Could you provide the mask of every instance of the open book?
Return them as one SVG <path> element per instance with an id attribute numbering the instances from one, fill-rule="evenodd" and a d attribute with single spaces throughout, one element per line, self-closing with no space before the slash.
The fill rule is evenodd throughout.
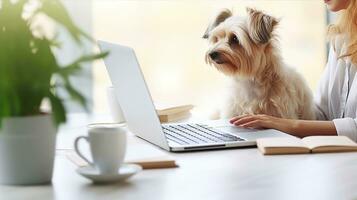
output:
<path id="1" fill-rule="evenodd" d="M 257 144 L 258 148 L 264 155 L 285 154 L 317 153 L 342 152 L 357 151 L 357 144 L 347 137 L 343 136 L 310 136 L 302 139 L 291 137 L 267 138 L 262 138 L 257 140 Z"/>

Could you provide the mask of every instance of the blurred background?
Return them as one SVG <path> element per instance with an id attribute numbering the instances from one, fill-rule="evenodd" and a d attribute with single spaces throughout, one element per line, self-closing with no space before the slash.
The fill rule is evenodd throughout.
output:
<path id="1" fill-rule="evenodd" d="M 155 101 L 171 103 L 188 103 L 200 106 L 209 105 L 220 97 L 214 93 L 224 87 L 224 76 L 219 73 L 212 67 L 205 64 L 204 57 L 205 52 L 208 47 L 207 43 L 202 37 L 211 17 L 219 10 L 223 8 L 231 8 L 234 14 L 245 15 L 245 7 L 251 7 L 263 10 L 269 14 L 281 19 L 277 32 L 279 36 L 281 52 L 286 63 L 296 69 L 304 76 L 312 90 L 316 89 L 317 84 L 326 62 L 328 46 L 325 34 L 327 25 L 334 17 L 328 13 L 322 0 L 234 0 L 229 1 L 203 0 L 190 1 L 186 0 L 169 0 L 165 1 L 147 0 L 136 1 L 110 0 L 64 0 L 65 3 L 77 24 L 87 31 L 93 34 L 94 38 L 113 42 L 133 47 L 137 55 L 152 96 Z M 74 79 L 77 85 L 86 96 L 90 98 L 93 105 L 93 112 L 104 113 L 108 112 L 106 89 L 111 84 L 103 62 L 99 61 L 92 66 L 88 66 L 82 76 Z M 68 50 L 64 58 L 72 56 Z M 72 110 L 76 110 L 74 106 L 70 106 Z M 89 46 L 88 48 L 97 48 Z"/>

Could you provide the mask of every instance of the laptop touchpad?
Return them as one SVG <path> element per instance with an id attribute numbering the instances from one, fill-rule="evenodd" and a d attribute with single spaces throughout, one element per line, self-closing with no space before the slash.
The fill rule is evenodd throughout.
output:
<path id="1" fill-rule="evenodd" d="M 274 137 L 293 137 L 289 135 L 280 131 L 272 129 L 266 129 L 262 130 L 250 129 L 242 128 L 234 126 L 223 126 L 219 127 L 214 127 L 222 131 L 236 135 L 247 140 L 254 140 L 259 138 Z"/>

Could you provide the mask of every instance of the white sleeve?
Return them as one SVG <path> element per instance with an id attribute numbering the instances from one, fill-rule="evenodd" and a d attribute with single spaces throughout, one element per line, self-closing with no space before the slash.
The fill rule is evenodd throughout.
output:
<path id="1" fill-rule="evenodd" d="M 318 120 L 328 120 L 328 96 L 329 98 L 328 90 L 330 77 L 331 69 L 335 64 L 336 66 L 336 61 L 337 59 L 333 48 L 331 47 L 329 52 L 329 56 L 328 61 L 321 78 L 319 82 L 317 90 L 315 93 L 314 99 L 315 107 L 315 113 Z"/>
<path id="2" fill-rule="evenodd" d="M 353 140 L 353 141 L 357 141 L 357 119 L 347 118 L 341 118 L 339 119 L 334 119 L 333 121 L 338 135 L 341 135 L 346 136 Z"/>
<path id="3" fill-rule="evenodd" d="M 322 77 L 319 83 L 319 86 L 315 96 L 316 114 L 319 120 L 331 120 L 329 118 L 328 99 L 330 95 L 328 90 L 329 84 L 330 76 L 333 71 L 333 68 L 337 66 L 337 57 L 335 52 L 333 48 L 330 48 L 328 62 Z M 338 119 L 334 119 L 332 120 L 335 126 L 338 135 L 342 135 L 348 137 L 354 141 L 357 141 L 357 119 L 347 118 L 340 118 Z"/>

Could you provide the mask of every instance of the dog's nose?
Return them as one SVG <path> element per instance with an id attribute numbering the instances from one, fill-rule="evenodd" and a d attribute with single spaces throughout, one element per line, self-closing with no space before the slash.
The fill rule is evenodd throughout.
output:
<path id="1" fill-rule="evenodd" d="M 210 53 L 209 54 L 210 58 L 213 60 L 217 60 L 218 59 L 220 54 L 218 53 L 220 52 L 214 51 Z"/>

